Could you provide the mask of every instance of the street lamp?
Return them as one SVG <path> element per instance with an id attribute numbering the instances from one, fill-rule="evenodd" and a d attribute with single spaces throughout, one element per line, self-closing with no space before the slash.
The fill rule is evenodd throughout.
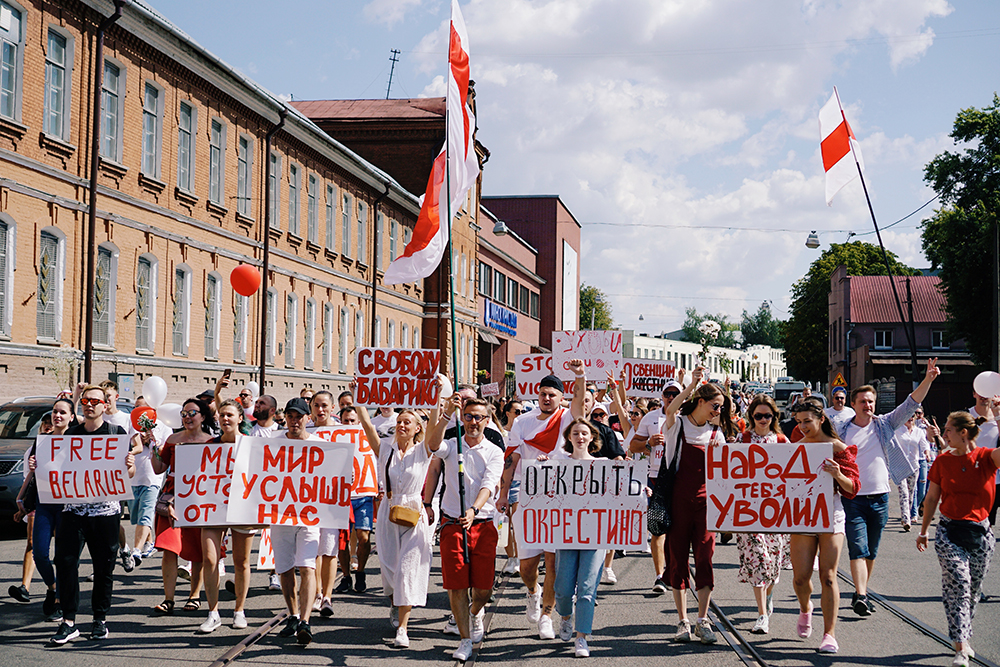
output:
<path id="1" fill-rule="evenodd" d="M 508 234 L 509 230 L 505 223 L 501 220 L 498 220 L 495 224 L 493 230 L 493 234 L 497 236 L 504 236 Z"/>
<path id="2" fill-rule="evenodd" d="M 808 236 L 805 242 L 805 247 L 812 249 L 817 249 L 820 245 L 820 241 L 818 235 L 814 229 Z"/>

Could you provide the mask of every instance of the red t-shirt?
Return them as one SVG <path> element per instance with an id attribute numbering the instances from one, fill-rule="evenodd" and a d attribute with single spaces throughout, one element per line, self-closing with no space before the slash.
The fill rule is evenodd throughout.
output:
<path id="1" fill-rule="evenodd" d="M 941 487 L 940 509 L 943 515 L 954 520 L 970 520 L 980 522 L 987 519 L 995 497 L 995 482 L 994 478 L 997 468 L 992 459 L 993 448 L 978 447 L 965 455 L 960 456 L 950 452 L 941 454 L 934 462 L 927 478 Z"/>

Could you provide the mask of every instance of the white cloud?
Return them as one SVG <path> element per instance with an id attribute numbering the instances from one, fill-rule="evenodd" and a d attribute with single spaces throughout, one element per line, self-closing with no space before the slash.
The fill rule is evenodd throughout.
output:
<path id="1" fill-rule="evenodd" d="M 381 23 L 391 26 L 404 20 L 409 11 L 421 5 L 421 0 L 371 0 L 364 6 L 363 11 L 365 18 L 372 22 Z"/>

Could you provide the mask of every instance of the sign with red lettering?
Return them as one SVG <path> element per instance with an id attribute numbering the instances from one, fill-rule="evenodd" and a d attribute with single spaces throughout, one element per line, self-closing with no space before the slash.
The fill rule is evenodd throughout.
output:
<path id="1" fill-rule="evenodd" d="M 624 461 L 559 459 L 537 462 L 522 462 L 523 469 L 517 519 L 515 524 L 520 544 L 534 549 L 555 550 L 612 549 L 649 550 L 646 540 L 646 496 L 644 492 L 648 471 L 647 461 Z"/>
<path id="2" fill-rule="evenodd" d="M 670 362 L 647 359 L 635 359 L 627 358 L 622 360 L 621 374 L 620 378 L 627 396 L 634 397 L 661 398 L 663 389 L 669 379 L 675 378 L 675 365 Z"/>
<path id="3" fill-rule="evenodd" d="M 353 479 L 351 490 L 353 497 L 377 496 L 378 490 L 377 467 L 377 457 L 369 443 L 366 433 L 361 426 L 345 425 L 317 427 L 307 429 L 314 435 L 324 440 L 334 442 L 350 443 L 354 448 Z"/>
<path id="4" fill-rule="evenodd" d="M 500 396 L 499 384 L 497 383 L 488 383 L 480 386 L 480 392 L 482 397 Z"/>
<path id="5" fill-rule="evenodd" d="M 355 399 L 356 405 L 419 408 L 434 408 L 438 400 L 437 376 L 440 366 L 441 350 L 414 349 L 360 348 L 357 353 L 356 364 L 357 369 Z"/>
<path id="6" fill-rule="evenodd" d="M 36 478 L 40 503 L 49 504 L 86 503 L 133 499 L 131 484 L 125 459 L 130 449 L 129 436 L 122 435 L 110 435 L 38 436 L 36 450 Z"/>
<path id="7" fill-rule="evenodd" d="M 537 400 L 540 381 L 545 377 L 553 374 L 552 367 L 552 354 L 547 354 L 515 355 L 515 381 L 517 398 L 523 400 Z M 572 399 L 574 379 L 564 380 L 564 397 Z"/>
<path id="8" fill-rule="evenodd" d="M 622 331 L 583 330 L 585 331 L 558 331 L 552 333 L 553 364 L 554 374 L 563 379 L 575 379 L 568 362 L 576 358 L 583 360 L 588 378 L 601 386 L 607 381 L 607 370 L 615 377 L 619 377 L 622 361 Z"/>
<path id="9" fill-rule="evenodd" d="M 258 546 L 258 553 L 255 562 L 257 571 L 274 571 L 273 548 L 269 528 L 265 528 L 260 531 L 260 540 Z"/>
<path id="10" fill-rule="evenodd" d="M 354 445 L 342 442 L 326 442 L 319 439 L 295 440 L 286 437 L 270 438 L 243 437 L 236 453 L 226 523 L 233 525 L 262 525 L 314 526 L 322 528 L 345 529 L 349 528 L 349 518 Z"/>
<path id="11" fill-rule="evenodd" d="M 201 443 L 176 445 L 174 457 L 175 495 L 175 510 L 178 517 L 176 525 L 197 526 L 218 526 L 227 524 L 227 508 L 234 462 L 235 443 Z"/>
<path id="12" fill-rule="evenodd" d="M 730 443 L 722 446 L 709 447 L 706 452 L 706 489 L 708 498 L 707 517 L 709 531 L 764 533 L 833 533 L 833 478 L 822 470 L 823 462 L 833 456 L 833 443 L 761 444 Z"/>

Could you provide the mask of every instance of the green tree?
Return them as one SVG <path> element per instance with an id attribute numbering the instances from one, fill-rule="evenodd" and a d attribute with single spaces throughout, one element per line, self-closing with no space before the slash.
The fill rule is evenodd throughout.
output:
<path id="1" fill-rule="evenodd" d="M 682 328 L 684 339 L 690 342 L 701 343 L 702 336 L 697 327 L 705 320 L 713 320 L 721 326 L 720 332 L 715 340 L 709 344 L 721 347 L 736 347 L 737 342 L 733 332 L 739 331 L 739 325 L 729 321 L 727 316 L 723 314 L 698 313 L 696 309 L 692 307 L 685 308 L 686 318 Z"/>
<path id="2" fill-rule="evenodd" d="M 958 112 L 951 136 L 957 143 L 966 144 L 961 152 L 945 152 L 932 159 L 925 168 L 925 180 L 939 195 L 944 206 L 923 222 L 922 243 L 924 251 L 933 268 L 938 268 L 947 308 L 946 334 L 950 339 L 964 338 L 975 362 L 981 365 L 990 365 L 996 341 L 993 339 L 990 303 L 996 298 L 993 293 L 993 255 L 997 250 L 994 239 L 1000 194 L 1000 98 L 995 93 L 992 105 L 983 109 L 969 108 Z"/>
<path id="3" fill-rule="evenodd" d="M 783 322 L 773 317 L 770 304 L 764 301 L 754 314 L 749 314 L 745 309 L 742 314 L 740 329 L 743 335 L 743 344 L 748 345 L 766 345 L 777 348 L 783 346 Z"/>
<path id="4" fill-rule="evenodd" d="M 827 377 L 830 276 L 839 265 L 845 264 L 849 275 L 858 276 L 885 275 L 886 271 L 880 248 L 876 245 L 856 241 L 852 243 L 834 244 L 812 263 L 806 275 L 793 284 L 789 319 L 784 328 L 785 357 L 790 375 L 805 381 L 825 381 Z M 904 265 L 890 251 L 888 255 L 893 275 L 919 275 L 919 271 Z"/>
<path id="5" fill-rule="evenodd" d="M 600 289 L 582 283 L 580 290 L 580 312 L 579 319 L 581 329 L 609 330 L 615 328 L 612 315 L 612 309 L 607 296 Z"/>

